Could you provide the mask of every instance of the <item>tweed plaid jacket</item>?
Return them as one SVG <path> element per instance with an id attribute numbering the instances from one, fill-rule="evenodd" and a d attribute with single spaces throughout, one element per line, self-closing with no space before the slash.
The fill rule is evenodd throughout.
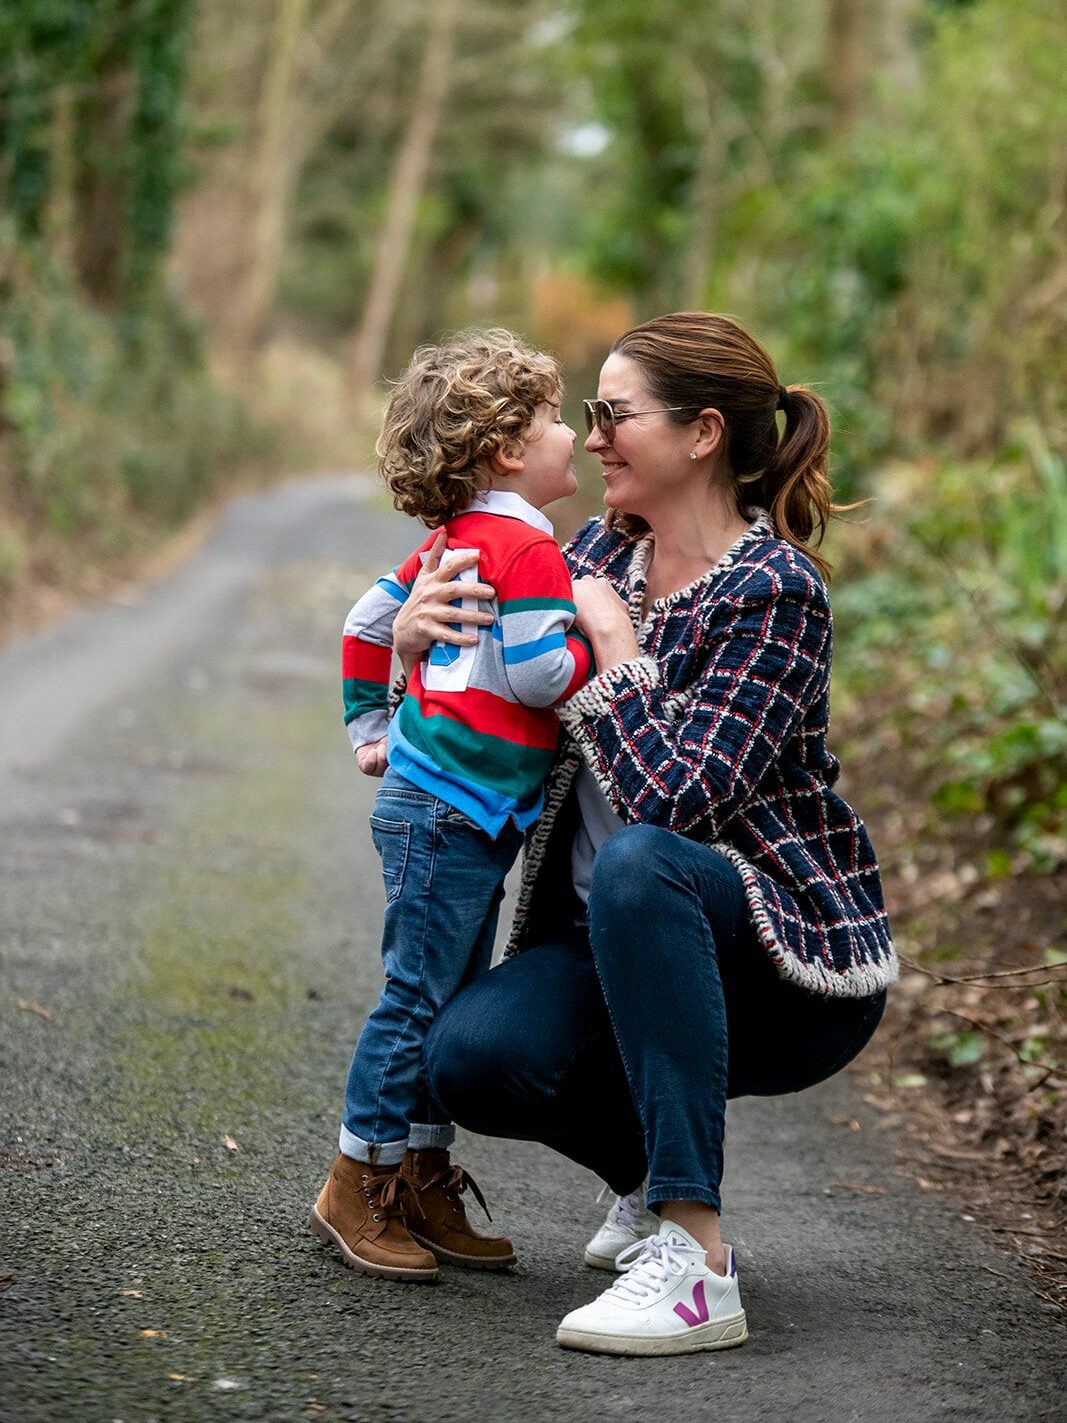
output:
<path id="1" fill-rule="evenodd" d="M 642 655 L 597 675 L 557 709 L 566 731 L 546 783 L 544 811 L 528 835 L 509 956 L 542 941 L 573 907 L 568 859 L 577 815 L 572 785 L 582 758 L 623 821 L 658 825 L 717 848 L 741 873 L 755 934 L 783 977 L 818 994 L 860 998 L 879 992 L 899 974 L 875 857 L 865 828 L 851 807 L 832 791 L 840 766 L 826 746 L 832 627 L 826 588 L 811 562 L 775 533 L 766 514 L 752 510 L 753 526 L 707 574 L 643 611 L 646 572 L 654 543 L 651 534 L 636 541 L 591 519 L 563 551 L 573 576 L 605 576 L 628 602 Z"/>

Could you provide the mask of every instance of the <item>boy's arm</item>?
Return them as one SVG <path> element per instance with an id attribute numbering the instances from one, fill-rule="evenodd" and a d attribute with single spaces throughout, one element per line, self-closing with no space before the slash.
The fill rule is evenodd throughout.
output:
<path id="1" fill-rule="evenodd" d="M 571 629 L 576 612 L 570 578 L 557 545 L 547 538 L 523 547 L 494 580 L 497 592 L 505 673 L 511 690 L 519 702 L 529 707 L 550 707 L 570 697 L 588 678 L 593 665 L 592 649 L 583 635 Z"/>
<path id="2" fill-rule="evenodd" d="M 350 610 L 345 622 L 342 643 L 342 685 L 345 721 L 354 751 L 385 736 L 388 728 L 388 697 L 391 675 L 393 624 L 397 613 L 407 598 L 410 584 L 405 575 L 410 571 L 405 563 L 388 575 L 378 579 Z"/>

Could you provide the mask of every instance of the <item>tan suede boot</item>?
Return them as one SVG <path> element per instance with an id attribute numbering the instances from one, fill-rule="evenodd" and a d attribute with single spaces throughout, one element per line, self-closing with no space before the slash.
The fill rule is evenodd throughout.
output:
<path id="1" fill-rule="evenodd" d="M 410 1183 L 401 1175 L 400 1165 L 372 1166 L 339 1154 L 309 1216 L 308 1227 L 320 1240 L 337 1246 L 345 1263 L 359 1273 L 403 1281 L 431 1282 L 438 1276 L 434 1255 L 421 1247 L 410 1235 L 406 1222 L 404 1197 L 409 1198 L 414 1215 L 419 1212 Z"/>
<path id="2" fill-rule="evenodd" d="M 464 1168 L 451 1164 L 448 1150 L 426 1149 L 406 1152 L 401 1170 L 416 1194 L 422 1213 L 416 1217 L 409 1216 L 409 1227 L 414 1240 L 430 1249 L 439 1261 L 470 1268 L 500 1269 L 514 1264 L 516 1259 L 512 1243 L 505 1237 L 486 1234 L 476 1229 L 468 1221 L 461 1195 L 469 1188 L 490 1220 L 482 1193 Z"/>

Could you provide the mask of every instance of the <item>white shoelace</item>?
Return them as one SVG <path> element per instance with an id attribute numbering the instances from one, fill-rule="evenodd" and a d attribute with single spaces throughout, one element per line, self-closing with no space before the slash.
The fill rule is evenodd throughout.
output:
<path id="1" fill-rule="evenodd" d="M 617 1255 L 617 1264 L 626 1266 L 626 1270 L 604 1294 L 616 1294 L 628 1303 L 644 1304 L 663 1292 L 673 1279 L 685 1273 L 691 1265 L 700 1263 L 705 1254 L 703 1250 L 678 1244 L 665 1236 L 655 1235 L 640 1241 Z"/>
<path id="2" fill-rule="evenodd" d="M 617 1196 L 609 1214 L 613 1221 L 623 1229 L 636 1233 L 642 1226 L 641 1218 L 645 1209 L 643 1191 L 622 1196 Z M 597 1202 L 601 1203 L 609 1196 L 614 1194 L 606 1184 L 597 1195 Z"/>

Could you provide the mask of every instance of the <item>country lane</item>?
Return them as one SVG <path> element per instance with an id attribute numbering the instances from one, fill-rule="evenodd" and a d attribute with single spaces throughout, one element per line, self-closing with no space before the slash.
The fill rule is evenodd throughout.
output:
<path id="1" fill-rule="evenodd" d="M 0 652 L 0 1421 L 13 1423 L 332 1419 L 470 1421 L 672 1418 L 672 1423 L 908 1423 L 1063 1419 L 1063 1338 L 1019 1267 L 894 1168 L 892 1150 L 857 1092 L 863 1069 L 798 1097 L 733 1104 L 729 1124 L 726 1235 L 737 1247 L 751 1337 L 745 1348 L 667 1360 L 623 1360 L 561 1351 L 553 1341 L 558 1318 L 608 1283 L 581 1263 L 582 1246 L 602 1215 L 594 1177 L 538 1146 L 463 1136 L 457 1154 L 485 1190 L 496 1222 L 513 1236 L 521 1263 L 504 1276 L 446 1269 L 434 1288 L 391 1284 L 351 1274 L 304 1229 L 307 1211 L 334 1153 L 341 1091 L 354 1037 L 379 988 L 380 873 L 365 825 L 375 786 L 356 772 L 341 723 L 338 660 L 341 621 L 355 595 L 412 547 L 418 530 L 386 509 L 367 479 L 333 477 L 295 483 L 233 505 L 202 549 L 166 581 L 122 602 L 107 602 Z"/>

